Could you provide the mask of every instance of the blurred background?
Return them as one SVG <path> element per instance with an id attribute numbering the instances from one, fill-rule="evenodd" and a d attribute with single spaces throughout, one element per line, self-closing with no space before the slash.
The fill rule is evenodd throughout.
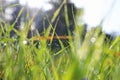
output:
<path id="1" fill-rule="evenodd" d="M 120 15 L 119 17 L 120 11 L 120 0 L 71 0 L 71 2 L 73 2 L 77 8 L 83 8 L 84 12 L 82 19 L 82 22 L 88 25 L 88 29 L 92 27 L 95 27 L 101 24 L 102 26 L 102 30 L 107 33 L 112 34 L 119 35 L 120 33 Z M 51 0 L 4 0 L 0 0 L 0 20 L 3 21 L 10 21 L 15 19 L 18 14 L 21 8 L 24 7 L 24 11 L 22 15 L 22 17 L 20 23 L 16 24 L 18 25 L 22 23 L 23 23 L 31 18 L 37 14 L 37 12 L 40 12 L 40 10 L 46 11 L 52 9 L 53 6 L 49 3 Z M 10 6 L 11 4 L 18 4 L 18 6 L 16 7 L 12 7 Z M 25 13 L 29 12 L 29 15 Z M 58 1 L 56 0 L 52 0 L 53 1 Z M 14 6 L 16 5 L 12 5 Z M 30 17 L 27 17 L 28 16 Z M 28 18 L 25 18 L 26 17 Z M 34 27 L 34 24 L 33 25 Z"/>

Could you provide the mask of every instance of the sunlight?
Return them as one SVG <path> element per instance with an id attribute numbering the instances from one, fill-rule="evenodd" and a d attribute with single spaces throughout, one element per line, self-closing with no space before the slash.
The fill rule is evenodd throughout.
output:
<path id="1" fill-rule="evenodd" d="M 36 0 L 38 1 L 32 0 L 20 0 L 20 4 L 25 5 L 27 5 L 31 8 L 36 8 L 41 9 L 42 8 L 44 10 L 48 10 L 52 8 L 53 6 L 47 2 L 50 0 Z"/>
<path id="2" fill-rule="evenodd" d="M 35 0 L 37 1 L 33 0 L 20 0 L 20 3 L 23 5 L 27 4 L 29 7 L 34 8 L 41 8 L 45 3 L 46 2 L 50 0 Z"/>
<path id="3" fill-rule="evenodd" d="M 38 1 L 32 0 L 20 0 L 20 3 L 24 5 L 26 4 L 31 7 L 34 8 L 41 8 L 43 6 L 44 2 L 43 0 L 36 0 Z"/>

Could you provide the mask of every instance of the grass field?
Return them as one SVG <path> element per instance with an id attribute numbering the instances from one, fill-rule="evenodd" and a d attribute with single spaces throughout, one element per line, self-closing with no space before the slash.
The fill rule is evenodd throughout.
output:
<path id="1" fill-rule="evenodd" d="M 82 31 L 84 27 L 83 25 L 76 25 L 76 27 L 73 38 L 71 39 L 70 37 L 69 42 L 70 46 L 69 44 L 66 48 L 61 43 L 62 48 L 58 50 L 55 49 L 51 49 L 51 48 L 47 46 L 47 40 L 43 39 L 39 40 L 40 45 L 39 48 L 36 48 L 35 45 L 32 40 L 26 38 L 27 34 L 26 35 L 27 29 L 28 28 L 24 28 L 26 29 L 18 32 L 11 27 L 15 25 L 8 25 L 7 23 L 3 26 L 0 22 L 0 79 L 3 80 L 120 80 L 120 75 L 119 77 L 120 71 L 120 36 L 119 36 L 114 40 L 110 42 L 109 41 L 105 41 L 105 34 L 103 33 L 99 35 L 101 31 L 100 27 L 96 28 L 97 29 L 92 29 L 86 33 L 85 39 L 82 42 Z M 15 31 L 19 37 L 15 37 L 11 38 L 10 33 L 11 29 Z M 29 42 L 29 44 L 25 45 L 25 40 Z M 25 25 L 25 27 L 29 26 L 29 23 Z M 6 28 L 6 31 L 4 32 L 3 28 Z M 1 34 L 5 33 L 4 34 L 4 35 Z"/>
<path id="2" fill-rule="evenodd" d="M 40 40 L 40 48 L 36 48 L 34 43 L 33 45 L 32 41 L 30 41 L 29 45 L 24 45 L 24 40 L 26 40 L 26 37 L 22 34 L 24 33 L 23 31 L 19 32 L 20 36 L 19 38 L 10 38 L 9 35 L 9 30 L 4 33 L 6 35 L 2 36 L 2 29 L 0 35 L 0 78 L 4 80 L 119 80 L 120 78 L 119 73 L 120 75 L 120 62 L 119 64 L 120 58 L 120 37 L 118 36 L 113 42 L 109 43 L 105 42 L 104 40 L 105 36 L 104 34 L 98 35 L 100 31 L 99 27 L 94 30 L 92 30 L 88 31 L 85 38 L 83 42 L 81 42 L 81 40 L 80 36 L 82 28 L 78 25 L 74 36 L 70 41 L 70 43 L 69 47 L 63 47 L 58 51 L 52 50 L 48 47 L 46 45 L 46 40 Z M 92 40 L 93 38 L 94 36 L 94 40 Z"/>

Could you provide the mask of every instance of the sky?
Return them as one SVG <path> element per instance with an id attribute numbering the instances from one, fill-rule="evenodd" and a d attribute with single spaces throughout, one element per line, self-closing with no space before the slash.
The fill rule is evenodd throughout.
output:
<path id="1" fill-rule="evenodd" d="M 119 17 L 120 11 L 120 0 L 73 0 L 78 7 L 83 7 L 84 9 L 84 16 L 83 18 L 86 23 L 90 25 L 88 26 L 96 26 L 100 23 L 102 19 L 104 19 L 103 26 L 102 24 L 103 28 L 103 32 L 104 31 L 108 33 L 115 33 L 120 34 L 120 15 Z"/>
<path id="2" fill-rule="evenodd" d="M 108 33 L 113 33 L 120 34 L 120 15 L 119 17 L 120 11 L 120 0 L 72 0 L 72 2 L 74 2 L 76 6 L 76 7 L 80 8 L 84 8 L 84 10 L 83 21 L 88 24 L 89 27 L 94 27 L 98 25 L 101 21 L 103 18 L 104 20 L 104 21 L 102 25 L 103 27 L 103 31 L 107 32 Z M 44 3 L 48 1 L 49 0 L 20 0 L 20 2 L 23 6 L 24 5 L 27 3 L 27 5 L 33 8 L 44 8 L 46 10 L 50 9 L 51 7 L 52 9 L 52 6 L 48 4 Z"/>

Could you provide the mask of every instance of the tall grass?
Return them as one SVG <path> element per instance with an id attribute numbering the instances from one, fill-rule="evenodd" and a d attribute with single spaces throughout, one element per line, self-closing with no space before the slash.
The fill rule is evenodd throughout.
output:
<path id="1" fill-rule="evenodd" d="M 83 25 L 77 25 L 76 23 L 76 28 L 75 30 L 73 39 L 70 39 L 69 42 L 70 45 L 68 47 L 64 47 L 61 43 L 62 48 L 58 51 L 52 50 L 47 46 L 47 40 L 39 40 L 40 45 L 39 48 L 36 48 L 34 42 L 26 38 L 27 34 L 23 34 L 27 32 L 28 32 L 29 24 L 31 24 L 31 20 L 25 27 L 26 27 L 26 29 L 22 31 L 17 31 L 10 27 L 14 25 L 8 25 L 6 22 L 5 25 L 0 24 L 0 75 L 0 79 L 7 80 L 119 80 L 120 78 L 119 73 L 120 75 L 120 36 L 118 36 L 115 40 L 110 43 L 108 43 L 105 39 L 105 35 L 104 33 L 100 34 L 101 29 L 99 27 L 95 29 L 91 29 L 91 30 L 87 32 L 84 40 L 82 40 L 82 31 L 84 27 Z M 9 37 L 11 29 L 15 31 L 19 37 L 12 37 L 14 38 Z M 28 45 L 24 44 L 25 39 L 26 40 L 30 41 Z M 4 32 L 2 27 L 6 27 L 6 31 Z M 4 35 L 1 34 L 4 33 Z"/>

